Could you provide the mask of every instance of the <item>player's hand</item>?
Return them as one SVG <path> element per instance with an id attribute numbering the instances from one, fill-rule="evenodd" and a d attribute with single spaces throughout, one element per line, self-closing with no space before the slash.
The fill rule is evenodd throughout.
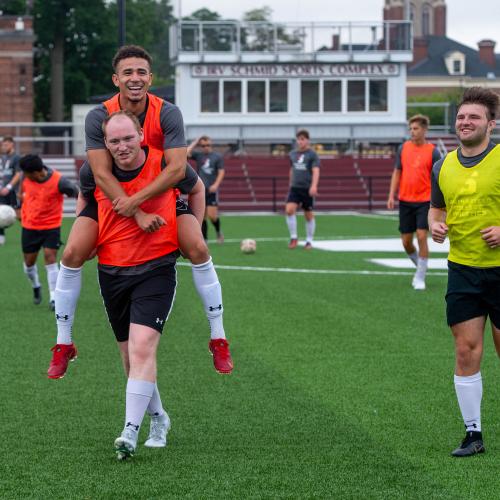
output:
<path id="1" fill-rule="evenodd" d="M 0 190 L 0 196 L 7 196 L 10 192 L 11 191 L 7 188 L 5 187 L 1 189 Z"/>
<path id="2" fill-rule="evenodd" d="M 139 209 L 135 214 L 134 218 L 139 227 L 145 232 L 152 233 L 158 230 L 161 226 L 165 225 L 165 220 L 160 216 L 156 214 L 148 214 Z"/>
<path id="3" fill-rule="evenodd" d="M 215 193 L 217 191 L 217 187 L 214 187 L 214 185 L 210 185 L 212 186 L 209 186 L 208 191 L 210 193 Z"/>
<path id="4" fill-rule="evenodd" d="M 136 212 L 138 208 L 135 200 L 131 197 L 123 196 L 125 197 L 117 197 L 113 202 L 113 207 L 114 211 L 123 216 L 128 217 L 132 217 Z"/>
<path id="5" fill-rule="evenodd" d="M 500 247 L 500 226 L 491 226 L 481 230 L 480 231 L 482 239 L 486 242 L 489 247 L 493 249 Z"/>
<path id="6" fill-rule="evenodd" d="M 392 210 L 393 210 L 395 206 L 395 202 L 393 197 L 389 197 L 387 201 L 387 209 Z"/>
<path id="7" fill-rule="evenodd" d="M 437 242 L 438 243 L 442 243 L 445 241 L 448 231 L 448 227 L 445 223 L 441 222 L 434 222 L 431 226 L 430 228 L 431 234 L 433 241 Z"/>
<path id="8" fill-rule="evenodd" d="M 314 197 L 318 195 L 318 189 L 316 188 L 311 187 L 309 190 L 309 196 Z"/>

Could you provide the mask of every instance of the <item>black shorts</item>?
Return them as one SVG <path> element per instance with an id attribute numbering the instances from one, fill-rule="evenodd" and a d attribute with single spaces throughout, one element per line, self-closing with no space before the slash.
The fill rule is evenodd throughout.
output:
<path id="1" fill-rule="evenodd" d="M 413 233 L 418 229 L 428 230 L 428 213 L 430 205 L 430 202 L 411 202 L 399 201 L 399 230 L 401 234 L 409 233 Z"/>
<path id="2" fill-rule="evenodd" d="M 144 325 L 154 329 L 161 333 L 171 311 L 175 296 L 177 280 L 175 264 L 161 266 L 137 275 L 115 275 L 99 270 L 98 274 L 101 293 L 109 320 L 117 341 L 122 342 L 128 340 L 130 323 Z"/>
<path id="3" fill-rule="evenodd" d="M 35 230 L 22 228 L 22 247 L 23 253 L 37 253 L 41 248 L 58 249 L 62 243 L 60 239 L 60 228 L 44 230 Z"/>
<path id="4" fill-rule="evenodd" d="M 302 206 L 303 210 L 308 211 L 312 211 L 314 206 L 314 198 L 309 195 L 309 189 L 305 188 L 297 188 L 291 187 L 287 197 L 286 203 L 295 203 L 300 206 Z"/>
<path id="5" fill-rule="evenodd" d="M 495 327 L 500 328 L 500 267 L 488 268 L 477 268 L 463 265 L 448 261 L 448 286 L 446 295 L 447 311 L 447 321 L 449 326 L 481 316 L 489 316 Z"/>
<path id="6" fill-rule="evenodd" d="M 87 199 L 87 204 L 83 209 L 77 216 L 78 217 L 84 216 L 92 219 L 97 222 L 98 222 L 98 205 L 94 197 L 93 196 L 89 199 Z"/>
<path id="7" fill-rule="evenodd" d="M 180 197 L 176 199 L 176 217 L 178 217 L 182 215 L 187 215 L 185 214 L 193 215 L 193 214 L 188 204 L 184 199 Z"/>
<path id="8" fill-rule="evenodd" d="M 216 192 L 212 193 L 207 190 L 209 189 L 206 189 L 206 193 L 205 198 L 206 206 L 218 206 L 218 193 Z"/>

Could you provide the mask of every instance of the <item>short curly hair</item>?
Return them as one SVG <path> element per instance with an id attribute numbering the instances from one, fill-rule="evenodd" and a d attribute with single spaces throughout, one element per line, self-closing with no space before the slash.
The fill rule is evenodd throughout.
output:
<path id="1" fill-rule="evenodd" d="M 115 73 L 117 69 L 118 63 L 122 60 L 128 58 L 140 58 L 146 60 L 151 68 L 152 66 L 152 58 L 150 54 L 142 47 L 137 45 L 127 45 L 123 46 L 117 51 L 112 60 L 112 66 Z"/>
<path id="2" fill-rule="evenodd" d="M 478 104 L 483 105 L 487 110 L 487 114 L 490 121 L 496 119 L 499 105 L 499 98 L 498 94 L 487 88 L 477 86 L 466 89 L 458 106 L 458 110 L 463 104 Z"/>

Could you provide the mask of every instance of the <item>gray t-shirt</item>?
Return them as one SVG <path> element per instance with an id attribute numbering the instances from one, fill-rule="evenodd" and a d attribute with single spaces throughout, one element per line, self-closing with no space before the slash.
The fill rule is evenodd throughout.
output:
<path id="1" fill-rule="evenodd" d="M 0 160 L 0 185 L 3 187 L 7 185 L 12 179 L 19 170 L 20 172 L 19 164 L 20 156 L 14 153 L 10 154 L 1 155 Z"/>
<path id="2" fill-rule="evenodd" d="M 303 151 L 292 150 L 289 155 L 292 171 L 291 188 L 308 189 L 311 187 L 312 179 L 312 171 L 313 167 L 320 167 L 320 161 L 318 155 L 311 149 Z"/>
<path id="3" fill-rule="evenodd" d="M 160 113 L 160 120 L 161 126 L 164 136 L 164 149 L 173 149 L 187 146 L 184 133 L 184 127 L 182 115 L 178 107 L 168 101 L 164 101 Z M 109 115 L 104 104 L 100 104 L 91 110 L 87 115 L 85 121 L 86 150 L 99 149 L 106 149 L 102 127 L 102 122 Z M 143 126 L 147 111 L 149 100 L 145 111 L 137 117 L 142 127 Z"/>
<path id="4" fill-rule="evenodd" d="M 206 188 L 210 187 L 215 181 L 219 171 L 224 170 L 224 165 L 222 156 L 218 153 L 213 151 L 206 154 L 195 150 L 190 157 L 195 161 L 199 177 L 200 177 Z"/>
<path id="5" fill-rule="evenodd" d="M 445 200 L 442 192 L 439 186 L 439 175 L 446 156 L 438 161 L 433 165 L 431 179 L 431 206 L 435 208 L 446 208 Z M 463 156 L 460 146 L 457 150 L 458 159 L 461 165 L 466 168 L 470 168 L 475 166 L 481 162 L 491 151 L 497 145 L 490 141 L 486 149 L 478 155 L 470 157 Z"/>

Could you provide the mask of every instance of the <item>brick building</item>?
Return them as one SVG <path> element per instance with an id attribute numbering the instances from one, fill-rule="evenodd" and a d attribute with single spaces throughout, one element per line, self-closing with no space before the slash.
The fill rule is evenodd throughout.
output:
<path id="1" fill-rule="evenodd" d="M 32 27 L 32 17 L 0 16 L 0 87 L 2 91 L 0 95 L 0 122 L 32 122 L 34 105 L 33 84 L 33 53 L 34 35 Z M 1 127 L 0 135 L 16 135 L 16 129 Z"/>

